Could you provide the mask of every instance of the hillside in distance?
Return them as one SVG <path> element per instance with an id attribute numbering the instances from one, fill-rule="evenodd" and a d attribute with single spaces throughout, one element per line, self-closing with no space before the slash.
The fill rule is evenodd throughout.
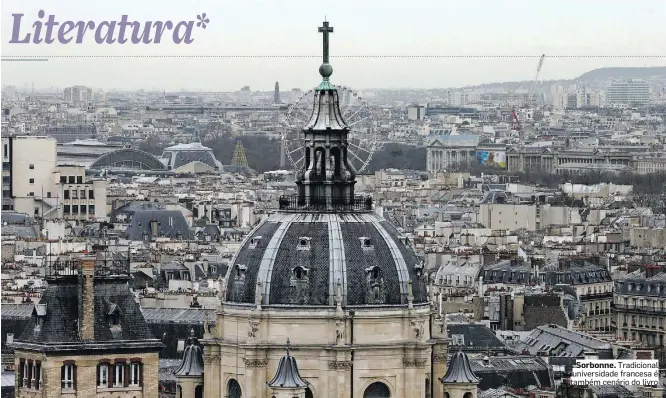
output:
<path id="1" fill-rule="evenodd" d="M 660 67 L 607 67 L 595 69 L 587 72 L 576 78 L 571 79 L 549 80 L 540 80 L 538 84 L 573 84 L 579 82 L 583 82 L 634 79 L 666 79 L 666 66 Z M 533 80 L 526 80 L 524 81 L 494 82 L 471 86 L 463 87 L 471 89 L 501 89 L 511 91 L 519 89 L 528 89 L 533 85 Z"/>
<path id="2" fill-rule="evenodd" d="M 639 79 L 662 78 L 666 78 L 666 66 L 660 67 L 613 67 L 599 68 L 585 73 L 576 79 L 578 81 L 594 81 L 616 79 L 630 79 L 634 78 Z"/>

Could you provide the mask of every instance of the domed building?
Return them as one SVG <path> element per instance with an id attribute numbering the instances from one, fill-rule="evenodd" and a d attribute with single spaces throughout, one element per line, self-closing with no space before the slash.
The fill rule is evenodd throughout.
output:
<path id="1" fill-rule="evenodd" d="M 223 165 L 216 159 L 212 149 L 204 146 L 199 142 L 193 142 L 191 143 L 174 145 L 164 149 L 161 160 L 169 170 L 174 170 L 195 162 L 206 166 L 212 170 L 221 170 Z"/>
<path id="2" fill-rule="evenodd" d="M 405 238 L 388 222 L 373 212 L 372 198 L 355 196 L 355 174 L 348 161 L 347 139 L 350 129 L 340 112 L 338 92 L 329 79 L 333 71 L 328 61 L 328 34 L 334 30 L 325 22 L 318 30 L 324 34 L 324 62 L 319 71 L 324 79 L 316 90 L 314 111 L 304 129 L 305 164 L 297 174 L 297 196 L 280 198 L 279 212 L 267 218 L 248 235 L 230 264 L 220 296 L 221 302 L 214 328 L 206 325 L 204 339 L 204 397 L 323 397 L 406 398 L 443 397 L 444 391 L 439 379 L 446 374 L 447 341 L 444 322 L 435 316 L 438 312 L 421 263 Z"/>

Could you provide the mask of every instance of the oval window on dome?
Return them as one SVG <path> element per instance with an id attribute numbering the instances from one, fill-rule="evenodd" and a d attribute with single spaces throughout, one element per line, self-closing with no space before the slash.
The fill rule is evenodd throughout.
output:
<path id="1" fill-rule="evenodd" d="M 309 250 L 310 248 L 310 244 L 311 238 L 309 237 L 300 237 L 298 240 L 297 250 Z"/>

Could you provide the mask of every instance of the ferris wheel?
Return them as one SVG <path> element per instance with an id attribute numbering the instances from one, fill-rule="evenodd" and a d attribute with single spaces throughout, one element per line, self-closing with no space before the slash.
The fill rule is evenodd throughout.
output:
<path id="1" fill-rule="evenodd" d="M 356 173 L 361 173 L 368 167 L 374 152 L 380 148 L 384 140 L 377 133 L 375 116 L 370 108 L 360 95 L 347 87 L 338 85 L 337 89 L 340 101 L 340 109 L 344 120 L 350 128 L 350 132 L 348 136 L 348 163 Z M 287 127 L 282 138 L 285 154 L 295 169 L 303 169 L 305 160 L 304 135 L 302 130 L 312 115 L 314 106 L 315 90 L 311 89 L 303 94 L 293 103 L 289 107 L 287 113 Z"/>

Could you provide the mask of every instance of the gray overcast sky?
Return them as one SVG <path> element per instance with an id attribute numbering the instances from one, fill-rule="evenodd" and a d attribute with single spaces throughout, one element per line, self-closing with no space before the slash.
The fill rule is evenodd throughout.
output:
<path id="1" fill-rule="evenodd" d="M 325 15 L 336 30 L 331 37 L 331 55 L 568 55 L 639 55 L 666 56 L 666 1 L 662 0 L 382 0 L 198 0 L 194 1 L 158 0 L 85 1 L 81 0 L 1 0 L 2 55 L 291 55 L 321 55 L 322 37 L 317 31 Z M 247 84 L 254 90 L 271 90 L 277 79 L 283 89 L 312 87 L 318 83 L 320 58 L 270 59 L 136 59 L 52 59 L 47 62 L 2 62 L 2 83 L 23 87 L 24 82 L 34 82 L 36 87 L 61 87 L 78 84 L 107 89 L 236 90 Z M 332 58 L 333 82 L 357 88 L 408 87 L 448 87 L 497 81 L 528 80 L 534 77 L 537 59 L 430 59 L 416 58 L 394 59 Z M 56 16 L 56 21 L 75 20 L 95 21 L 118 20 L 123 13 L 131 20 L 196 20 L 196 15 L 205 12 L 210 20 L 207 29 L 193 28 L 194 43 L 176 45 L 169 41 L 158 44 L 96 44 L 92 35 L 82 44 L 10 44 L 14 13 L 24 13 L 21 36 L 30 31 L 40 9 Z M 666 57 L 621 59 L 546 58 L 541 75 L 542 79 L 571 78 L 597 67 L 612 66 L 666 66 Z"/>

